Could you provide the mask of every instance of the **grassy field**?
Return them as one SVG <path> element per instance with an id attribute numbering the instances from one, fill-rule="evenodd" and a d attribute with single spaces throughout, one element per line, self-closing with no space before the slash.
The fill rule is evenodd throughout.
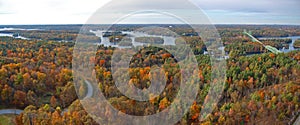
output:
<path id="1" fill-rule="evenodd" d="M 14 120 L 16 116 L 14 115 L 0 115 L 0 125 L 15 125 Z"/>

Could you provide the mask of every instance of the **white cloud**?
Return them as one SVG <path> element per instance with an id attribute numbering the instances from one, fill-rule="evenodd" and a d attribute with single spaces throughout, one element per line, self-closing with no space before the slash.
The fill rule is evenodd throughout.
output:
<path id="1" fill-rule="evenodd" d="M 1 0 L 0 3 L 2 4 L 0 7 L 0 24 L 53 24 L 84 23 L 92 13 L 96 11 L 100 7 L 110 1 L 108 0 L 83 0 L 85 1 L 79 0 L 63 0 L 65 1 L 59 0 L 11 0 L 9 1 L 5 0 Z M 1 12 L 9 12 L 9 14 L 1 14 Z"/>

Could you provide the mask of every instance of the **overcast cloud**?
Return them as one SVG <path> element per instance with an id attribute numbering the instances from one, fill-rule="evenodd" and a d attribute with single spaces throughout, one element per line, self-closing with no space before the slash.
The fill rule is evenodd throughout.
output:
<path id="1" fill-rule="evenodd" d="M 81 24 L 85 23 L 92 14 L 98 9 L 110 1 L 111 0 L 0 0 L 0 24 Z M 193 0 L 193 2 L 201 8 L 207 15 L 211 19 L 212 23 L 231 24 L 300 24 L 300 7 L 299 9 L 300 1 L 298 0 L 251 0 L 247 1 L 243 0 Z M 151 2 L 144 2 L 147 0 L 117 0 L 114 6 L 116 6 L 131 3 L 122 9 L 140 8 L 162 8 L 179 9 L 185 6 L 180 0 L 151 0 Z M 161 17 L 161 19 L 159 17 L 152 17 L 159 23 L 168 23 L 168 19 Z M 132 18 L 143 24 L 143 17 L 139 16 L 139 17 Z M 149 17 L 149 15 L 145 15 L 144 17 Z"/>

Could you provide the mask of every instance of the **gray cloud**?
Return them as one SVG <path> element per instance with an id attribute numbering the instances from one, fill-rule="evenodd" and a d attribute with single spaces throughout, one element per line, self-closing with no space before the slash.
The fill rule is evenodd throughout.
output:
<path id="1" fill-rule="evenodd" d="M 299 14 L 299 9 L 298 5 L 300 5 L 300 1 L 298 0 L 247 0 L 249 1 L 241 0 L 194 0 L 196 4 L 205 10 L 223 10 L 241 12 L 250 12 L 261 13 L 280 14 Z"/>
<path id="2" fill-rule="evenodd" d="M 215 22 L 220 23 L 264 23 L 268 22 L 273 23 L 291 23 L 299 22 L 300 14 L 300 0 L 247 0 L 249 1 L 241 0 L 189 0 L 198 6 Z M 57 22 L 57 20 L 53 20 L 53 18 L 45 19 L 49 16 L 42 16 L 45 18 L 40 18 L 42 14 L 59 15 L 64 18 L 58 19 L 63 22 L 67 22 L 71 20 L 78 21 L 77 23 L 85 23 L 86 19 L 93 14 L 97 7 L 101 7 L 105 3 L 109 1 L 105 0 L 88 0 L 83 1 L 79 0 L 41 0 L 43 1 L 35 0 L 24 1 L 20 0 L 0 0 L 0 13 L 1 23 L 6 23 L 17 22 L 19 18 L 28 17 L 37 18 L 46 22 L 46 23 Z M 179 11 L 186 13 L 193 13 L 193 11 L 185 11 L 191 8 L 187 0 L 117 0 L 113 0 L 113 4 L 109 6 L 104 6 L 103 8 L 108 10 L 112 8 L 115 10 L 115 15 L 121 14 L 128 10 L 147 9 L 157 10 L 164 9 L 176 9 Z M 34 22 L 29 18 L 26 23 Z M 39 11 L 35 11 L 37 6 Z M 111 13 L 106 15 L 110 17 Z"/>
<path id="3" fill-rule="evenodd" d="M 243 0 L 189 0 L 194 3 L 204 10 L 223 10 L 227 11 L 246 12 L 264 13 L 283 14 L 293 14 L 300 13 L 299 10 L 300 1 L 298 0 L 247 0 L 249 1 Z M 185 10 L 188 6 L 188 4 L 184 4 L 188 2 L 188 0 L 171 0 L 173 1 L 167 0 L 133 0 L 116 0 L 113 5 L 112 8 L 115 6 L 118 7 L 125 5 L 122 9 L 126 10 L 127 9 L 136 9 L 140 8 L 142 9 L 146 8 L 161 9 L 172 9 L 177 8 L 175 9 L 185 8 Z"/>
<path id="4" fill-rule="evenodd" d="M 113 0 L 111 6 L 107 6 L 108 8 L 121 7 L 123 7 L 118 9 L 121 9 L 126 10 L 126 9 L 130 10 L 131 9 L 186 9 L 190 6 L 187 0 L 171 0 L 173 1 L 167 0 L 132 0 Z"/>
<path id="5" fill-rule="evenodd" d="M 255 20 L 258 18 L 269 17 L 269 21 L 277 22 L 276 18 L 289 17 L 284 20 L 279 19 L 282 21 L 289 22 L 289 20 L 294 20 L 293 23 L 300 15 L 300 8 L 297 6 L 300 5 L 300 0 L 247 0 L 249 1 L 241 0 L 189 0 L 194 3 L 210 16 L 209 12 L 214 11 L 219 11 L 223 12 L 218 14 L 234 16 L 238 19 L 244 17 L 243 21 L 248 20 Z M 186 0 L 171 0 L 173 1 L 165 0 L 153 0 L 149 1 L 139 0 L 120 0 L 112 2 L 114 3 L 110 6 L 106 6 L 108 11 L 111 8 L 118 8 L 119 12 L 123 12 L 127 10 L 136 9 L 180 9 L 187 9 L 192 8 L 187 3 L 189 2 Z M 224 18 L 219 20 L 226 20 L 226 16 Z M 210 18 L 216 18 L 215 16 Z M 232 18 L 234 17 L 229 17 Z"/>

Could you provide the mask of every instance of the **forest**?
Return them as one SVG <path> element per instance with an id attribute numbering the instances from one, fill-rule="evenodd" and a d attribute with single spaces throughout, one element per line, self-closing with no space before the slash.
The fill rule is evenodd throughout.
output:
<path id="1" fill-rule="evenodd" d="M 300 48 L 300 40 L 298 40 L 300 39 L 296 40 L 293 46 L 296 48 Z"/>
<path id="2" fill-rule="evenodd" d="M 135 40 L 136 42 L 147 43 L 162 44 L 164 43 L 164 40 L 162 38 L 158 37 L 139 37 L 135 38 Z"/>
<path id="3" fill-rule="evenodd" d="M 94 116 L 88 113 L 81 104 L 79 98 L 85 97 L 88 92 L 88 87 L 82 80 L 77 91 L 75 88 L 72 67 L 72 59 L 87 61 L 94 62 L 95 76 L 97 80 L 95 87 L 100 90 L 109 102 L 122 113 L 139 116 L 144 116 L 161 112 L 178 100 L 176 96 L 180 88 L 181 72 L 177 60 L 171 53 L 164 49 L 147 45 L 130 59 L 129 70 L 130 78 L 128 84 L 133 85 L 141 89 L 147 89 L 151 84 L 151 78 L 155 78 L 159 75 L 165 76 L 166 85 L 161 94 L 156 97 L 149 96 L 149 101 L 137 101 L 127 97 L 121 93 L 115 85 L 111 67 L 113 54 L 118 50 L 116 48 L 97 45 L 96 57 L 86 59 L 84 54 L 73 58 L 74 47 L 81 25 L 73 25 L 68 27 L 64 26 L 46 26 L 46 30 L 23 31 L 17 30 L 4 31 L 0 33 L 11 33 L 23 36 L 31 39 L 19 39 L 0 35 L 0 109 L 20 109 L 24 111 L 14 116 L 10 122 L 19 125 L 46 125 L 50 124 L 57 125 L 98 125 L 97 121 L 116 121 L 120 124 L 130 124 L 130 121 L 118 121 L 119 113 L 115 114 L 110 110 L 93 100 L 89 100 L 98 116 Z M 199 84 L 199 90 L 196 98 L 186 114 L 177 123 L 178 125 L 193 124 L 209 125 L 216 124 L 292 124 L 300 114 L 300 51 L 296 49 L 286 53 L 274 54 L 268 51 L 262 46 L 242 34 L 244 29 L 251 30 L 255 37 L 275 37 L 300 36 L 300 26 L 228 25 L 216 25 L 221 36 L 225 51 L 230 56 L 226 61 L 226 75 L 225 81 L 212 80 L 212 68 L 210 55 L 203 53 L 208 50 L 204 42 L 193 30 L 183 25 L 158 25 L 168 28 L 180 35 L 182 39 L 176 39 L 175 44 L 180 45 L 184 41 L 189 44 L 197 60 L 199 82 L 189 81 L 185 84 Z M 206 109 L 202 103 L 216 96 L 207 96 L 212 85 L 221 82 L 225 85 L 218 103 L 208 105 L 214 107 L 212 112 L 203 114 L 207 118 L 202 121 L 198 119 L 201 111 Z M 279 49 L 284 47 L 288 48 L 292 41 L 291 39 L 270 39 L 261 41 L 265 44 Z M 104 34 L 113 42 L 118 42 L 124 38 L 124 42 L 120 42 L 125 46 L 132 46 L 132 40 L 125 37 L 118 32 Z M 117 31 L 133 31 L 146 25 L 116 25 L 113 29 Z M 146 43 L 164 43 L 160 37 L 139 37 L 135 40 Z M 85 34 L 84 38 L 90 41 L 102 41 L 92 34 Z M 159 74 L 151 74 L 151 68 L 157 65 L 162 67 Z M 148 33 L 154 35 L 171 35 L 158 32 Z M 23 26 L 23 28 L 44 28 L 40 26 Z M 300 41 L 296 40 L 293 46 L 298 48 Z M 90 26 L 96 29 L 102 26 Z M 133 92 L 129 87 L 127 93 Z M 181 110 L 179 105 L 175 110 Z"/>

